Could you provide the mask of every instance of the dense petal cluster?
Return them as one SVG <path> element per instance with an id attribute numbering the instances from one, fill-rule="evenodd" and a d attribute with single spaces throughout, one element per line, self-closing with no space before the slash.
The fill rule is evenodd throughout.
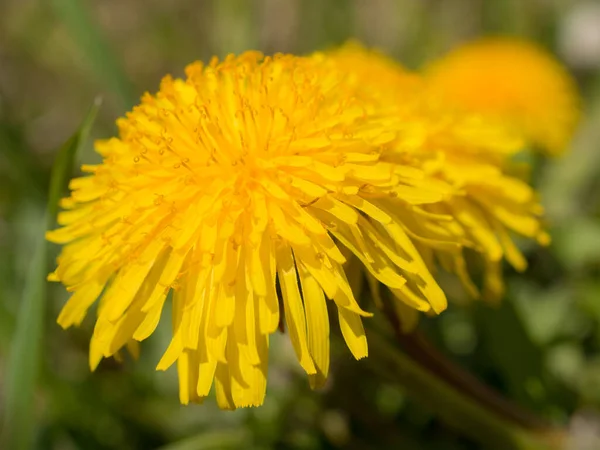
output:
<path id="1" fill-rule="evenodd" d="M 336 303 L 341 331 L 355 358 L 367 357 L 367 344 L 360 316 L 368 316 L 358 305 L 344 271 L 342 246 L 357 256 L 372 275 L 416 308 L 441 312 L 446 306 L 445 296 L 432 277 L 408 235 L 399 206 L 419 205 L 443 199 L 445 186 L 425 183 L 425 172 L 409 164 L 388 161 L 385 157 L 395 137 L 375 115 L 367 112 L 355 93 L 356 87 L 325 58 L 282 55 L 271 58 L 252 52 L 204 66 L 198 62 L 186 68 L 187 80 L 165 78 L 157 95 L 144 95 L 142 103 L 118 123 L 119 137 L 96 143 L 103 160 L 99 165 L 82 167 L 92 175 L 71 181 L 72 196 L 62 201 L 61 228 L 47 233 L 48 240 L 65 245 L 51 279 L 62 282 L 72 294 L 57 320 L 64 328 L 80 323 L 93 303 L 101 298 L 89 356 L 92 368 L 133 340 L 142 341 L 155 331 L 169 292 L 173 293 L 173 338 L 157 368 L 165 369 L 177 361 L 181 402 L 202 401 L 214 382 L 219 406 L 231 408 L 262 404 L 266 386 L 269 337 L 284 321 L 299 361 L 316 387 L 326 379 L 329 363 L 329 325 L 326 298 Z"/>
<path id="2" fill-rule="evenodd" d="M 430 182 L 436 180 L 451 187 L 451 193 L 438 202 L 429 202 L 421 207 L 419 220 L 413 220 L 417 211 L 413 205 L 403 206 L 405 226 L 412 227 L 410 236 L 431 271 L 440 266 L 456 274 L 473 297 L 481 296 L 492 301 L 499 299 L 503 292 L 501 264 L 504 257 L 518 270 L 525 270 L 526 262 L 511 238 L 513 232 L 546 243 L 548 239 L 539 219 L 543 211 L 534 191 L 527 183 L 509 174 L 508 158 L 525 146 L 521 136 L 503 122 L 466 111 L 439 97 L 436 88 L 431 86 L 427 79 L 411 73 L 379 54 L 356 45 L 349 45 L 331 52 L 330 57 L 353 76 L 364 102 L 376 105 L 372 108 L 392 117 L 387 122 L 398 135 L 385 156 L 391 160 L 410 160 L 425 171 Z M 464 256 L 464 249 L 474 250 L 483 260 L 483 285 L 480 289 L 471 279 Z M 396 304 L 405 321 L 414 324 L 415 310 Z"/>
<path id="3" fill-rule="evenodd" d="M 555 155 L 564 151 L 570 141 L 579 118 L 579 103 L 575 84 L 565 69 L 544 50 L 531 43 L 509 38 L 487 38 L 468 43 L 452 51 L 445 57 L 432 63 L 425 71 L 425 75 L 437 93 L 452 103 L 467 110 L 503 120 L 521 133 L 530 142 Z"/>
<path id="4" fill-rule="evenodd" d="M 90 346 L 90 364 L 93 369 L 104 359 L 149 337 L 157 327 L 166 303 L 172 301 L 172 338 L 157 368 L 165 369 L 177 363 L 181 403 L 202 401 L 214 387 L 218 404 L 225 410 L 262 404 L 266 392 L 270 334 L 285 329 L 312 387 L 322 386 L 329 371 L 329 303 L 334 304 L 343 338 L 357 360 L 369 354 L 362 319 L 371 315 L 361 308 L 352 288 L 364 271 L 376 297 L 382 285 L 397 299 L 393 302 L 407 327 L 415 324 L 418 311 L 436 315 L 446 308 L 446 297 L 433 276 L 439 266 L 458 276 L 472 296 L 480 296 L 481 286 L 471 280 L 464 251 L 476 252 L 484 263 L 483 296 L 497 299 L 502 293 L 501 263 L 505 259 L 521 271 L 526 262 L 511 239 L 513 233 L 548 242 L 540 221 L 542 211 L 532 187 L 510 174 L 508 158 L 524 146 L 522 130 L 500 117 L 474 112 L 440 94 L 440 83 L 406 70 L 383 55 L 352 43 L 334 51 L 306 56 L 278 55 L 268 58 L 255 51 L 186 67 L 186 79 L 164 78 L 156 95 L 145 94 L 140 105 L 117 122 L 120 136 L 95 144 L 103 162 L 81 168 L 89 175 L 70 181 L 71 196 L 62 200 L 58 229 L 48 232 L 47 239 L 64 246 L 49 280 L 62 282 L 72 294 L 57 320 L 64 328 L 80 324 L 93 304 L 98 303 L 97 318 Z M 547 146 L 560 145 L 556 135 Z"/>

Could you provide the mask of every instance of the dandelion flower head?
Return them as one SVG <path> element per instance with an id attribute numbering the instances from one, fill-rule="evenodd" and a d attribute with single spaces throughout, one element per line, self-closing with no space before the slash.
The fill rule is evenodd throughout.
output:
<path id="1" fill-rule="evenodd" d="M 579 100 L 574 81 L 563 66 L 544 50 L 534 44 L 516 39 L 499 38 L 485 38 L 471 42 L 457 48 L 441 59 L 433 62 L 426 68 L 424 75 L 440 95 L 450 102 L 467 110 L 502 120 L 524 136 L 528 142 L 539 146 L 550 154 L 557 155 L 564 151 L 571 139 L 579 118 Z"/>
<path id="2" fill-rule="evenodd" d="M 484 268 L 483 296 L 496 301 L 502 294 L 501 262 L 505 257 L 516 269 L 523 270 L 527 264 L 511 238 L 512 232 L 547 243 L 540 219 L 542 210 L 534 190 L 525 182 L 510 175 L 507 170 L 508 158 L 524 146 L 520 135 L 502 121 L 457 107 L 454 103 L 439 97 L 437 89 L 429 79 L 411 75 L 401 66 L 375 52 L 354 46 L 332 52 L 332 57 L 355 77 L 355 82 L 360 85 L 367 96 L 372 92 L 371 101 L 383 116 L 393 115 L 397 120 L 386 120 L 398 133 L 386 156 L 392 160 L 399 158 L 424 168 L 429 183 L 442 183 L 451 187 L 451 193 L 437 202 L 429 202 L 423 205 L 402 205 L 398 208 L 413 241 L 432 272 L 439 266 L 458 275 L 472 297 L 480 297 L 480 289 L 472 282 L 464 256 L 464 248 L 470 248 L 482 256 Z M 395 303 L 406 321 L 414 324 L 415 310 L 406 308 L 404 304 Z M 368 67 L 377 67 L 375 76 L 368 71 Z M 407 133 L 409 129 L 421 131 Z M 418 215 L 421 220 L 413 220 Z"/>
<path id="3" fill-rule="evenodd" d="M 405 296 L 413 309 L 440 311 L 446 307 L 446 298 L 431 276 L 397 214 L 397 206 L 439 201 L 443 194 L 422 194 L 424 172 L 417 168 L 388 161 L 383 157 L 395 136 L 370 115 L 356 95 L 355 86 L 323 56 L 304 58 L 287 55 L 264 57 L 255 51 L 186 67 L 186 80 L 165 77 L 157 95 L 145 94 L 140 105 L 118 122 L 119 137 L 96 143 L 102 164 L 82 167 L 89 175 L 70 181 L 71 196 L 63 200 L 58 229 L 47 233 L 48 240 L 64 245 L 51 280 L 62 282 L 72 294 L 57 320 L 64 328 L 81 323 L 90 307 L 98 300 L 97 319 L 90 346 L 91 368 L 133 341 L 142 341 L 154 332 L 171 291 L 173 310 L 173 337 L 157 368 L 165 369 L 177 362 L 182 403 L 203 401 L 214 383 L 218 405 L 228 409 L 262 404 L 266 390 L 269 337 L 284 323 L 299 361 L 313 387 L 323 384 L 329 368 L 329 324 L 326 300 L 335 302 L 342 335 L 355 358 L 367 357 L 367 343 L 361 317 L 370 315 L 359 307 L 344 271 L 343 247 L 355 254 L 375 278 L 398 293 L 409 288 L 417 293 Z"/>

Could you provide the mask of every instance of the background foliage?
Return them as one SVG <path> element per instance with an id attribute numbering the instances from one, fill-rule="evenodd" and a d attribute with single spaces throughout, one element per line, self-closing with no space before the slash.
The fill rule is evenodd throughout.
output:
<path id="1" fill-rule="evenodd" d="M 15 338 L 17 318 L 45 211 L 51 168 L 60 146 L 74 133 L 98 93 L 105 99 L 91 132 L 93 138 L 114 135 L 114 120 L 132 106 L 145 90 L 155 91 L 163 74 L 182 75 L 185 63 L 252 48 L 270 52 L 280 51 L 302 53 L 344 42 L 353 37 L 385 50 L 413 69 L 462 41 L 483 34 L 511 34 L 531 38 L 561 56 L 576 76 L 584 99 L 585 118 L 574 141 L 571 152 L 555 161 L 531 156 L 532 180 L 541 192 L 553 238 L 551 248 L 525 247 L 530 267 L 524 275 L 507 271 L 508 295 L 500 307 L 464 303 L 461 293 L 448 289 L 455 303 L 441 317 L 423 321 L 419 328 L 444 353 L 514 401 L 553 423 L 570 427 L 572 449 L 600 448 L 600 355 L 600 18 L 600 4 L 594 1 L 556 0 L 335 0 L 171 0 L 0 0 L 0 386 L 5 384 L 9 347 Z M 399 384 L 377 374 L 369 361 L 354 362 L 343 345 L 333 345 L 334 359 L 331 379 L 324 391 L 311 392 L 285 336 L 277 336 L 273 343 L 268 396 L 263 408 L 220 413 L 212 401 L 202 406 L 181 407 L 178 402 L 176 373 L 153 371 L 170 333 L 168 319 L 145 345 L 139 362 L 105 360 L 94 374 L 88 373 L 87 350 L 93 319 L 89 316 L 82 328 L 63 332 L 54 321 L 67 295 L 60 286 L 50 285 L 44 320 L 40 367 L 31 420 L 35 423 L 34 448 L 63 450 L 80 449 L 326 449 L 425 448 L 450 450 L 481 447 L 435 419 L 433 412 L 407 397 Z M 98 161 L 88 141 L 78 156 L 80 162 Z"/>

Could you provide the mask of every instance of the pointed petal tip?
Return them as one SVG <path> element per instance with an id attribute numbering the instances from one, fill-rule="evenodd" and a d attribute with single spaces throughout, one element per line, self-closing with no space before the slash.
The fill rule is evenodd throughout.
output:
<path id="1" fill-rule="evenodd" d="M 60 282 L 60 279 L 56 271 L 49 273 L 46 278 L 47 281 L 52 282 Z"/>

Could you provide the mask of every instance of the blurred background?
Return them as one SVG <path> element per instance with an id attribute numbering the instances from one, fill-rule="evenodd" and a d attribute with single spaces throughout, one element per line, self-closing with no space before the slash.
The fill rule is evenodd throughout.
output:
<path id="1" fill-rule="evenodd" d="M 186 63 L 250 49 L 277 52 L 307 53 L 355 38 L 382 49 L 413 70 L 463 41 L 485 34 L 510 34 L 534 40 L 557 55 L 571 70 L 580 86 L 585 116 L 568 154 L 556 160 L 533 158 L 533 181 L 541 193 L 554 243 L 548 248 L 524 247 L 531 267 L 524 275 L 507 271 L 507 300 L 497 309 L 478 303 L 464 304 L 459 297 L 441 317 L 422 321 L 419 330 L 447 356 L 521 406 L 558 425 L 568 426 L 573 436 L 572 449 L 600 448 L 600 371 L 600 3 L 596 1 L 552 0 L 334 0 L 0 0 L 0 386 L 2 393 L 8 352 L 36 239 L 44 213 L 50 171 L 58 148 L 75 131 L 97 94 L 105 99 L 92 131 L 92 138 L 112 136 L 116 130 L 114 123 L 146 91 L 156 92 L 161 77 L 168 73 L 180 76 Z M 94 317 L 88 317 L 81 328 L 63 331 L 54 321 L 67 296 L 62 287 L 52 285 L 49 292 L 40 377 L 35 394 L 35 448 L 60 450 L 83 449 L 371 449 L 386 448 L 454 450 L 484 448 L 442 424 L 431 411 L 407 397 L 401 385 L 377 377 L 367 361 L 354 362 L 343 345 L 334 346 L 331 380 L 323 391 L 311 392 L 285 336 L 276 336 L 272 345 L 268 392 L 263 408 L 220 413 L 212 399 L 204 405 L 179 406 L 175 367 L 165 373 L 153 371 L 170 336 L 169 321 L 164 319 L 157 333 L 144 343 L 139 362 L 105 360 L 94 374 L 88 372 L 87 351 Z M 78 159 L 87 163 L 99 161 L 89 141 Z"/>

